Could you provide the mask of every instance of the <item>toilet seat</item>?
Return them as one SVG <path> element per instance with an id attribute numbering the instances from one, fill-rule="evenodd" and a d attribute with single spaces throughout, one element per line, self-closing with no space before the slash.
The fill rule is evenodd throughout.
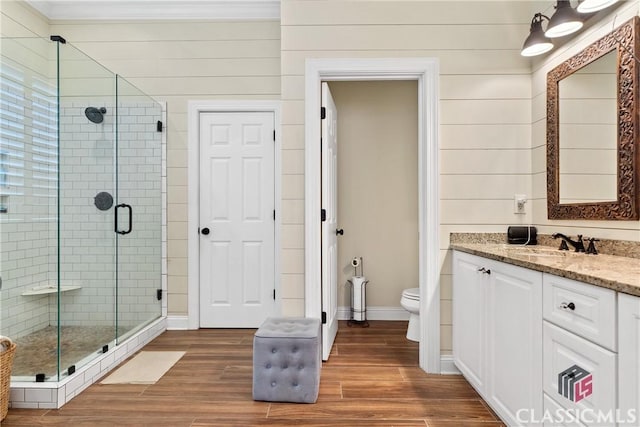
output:
<path id="1" fill-rule="evenodd" d="M 420 297 L 420 295 L 419 288 L 408 288 L 410 289 L 406 289 L 402 292 L 402 296 L 407 299 L 419 301 Z"/>

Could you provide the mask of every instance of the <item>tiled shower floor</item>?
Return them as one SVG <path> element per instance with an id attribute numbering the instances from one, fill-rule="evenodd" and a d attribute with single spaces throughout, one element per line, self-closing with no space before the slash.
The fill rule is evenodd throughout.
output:
<path id="1" fill-rule="evenodd" d="M 38 373 L 45 373 L 46 377 L 55 376 L 57 369 L 57 327 L 50 326 L 15 340 L 17 345 L 12 372 L 12 377 L 21 376 L 34 377 Z M 115 328 L 111 326 L 62 326 L 61 331 L 61 371 L 66 371 L 68 367 L 77 363 L 91 354 L 97 354 L 105 344 L 110 344 L 115 338 Z M 128 330 L 122 328 L 120 336 Z"/>

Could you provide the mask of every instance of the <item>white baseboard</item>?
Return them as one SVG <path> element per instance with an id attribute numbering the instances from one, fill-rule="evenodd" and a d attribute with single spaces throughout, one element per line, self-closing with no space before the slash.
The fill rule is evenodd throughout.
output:
<path id="1" fill-rule="evenodd" d="M 189 330 L 188 323 L 188 316 L 167 316 L 167 330 Z"/>
<path id="2" fill-rule="evenodd" d="M 441 360 L 440 364 L 441 368 L 441 374 L 450 375 L 460 375 L 461 373 L 455 365 L 454 360 L 452 355 L 441 355 Z"/>
<path id="3" fill-rule="evenodd" d="M 367 320 L 382 320 L 405 321 L 409 321 L 409 313 L 401 307 L 395 307 L 379 306 L 377 307 L 367 307 L 366 312 L 366 316 Z M 351 317 L 351 308 L 346 306 L 342 306 L 338 307 L 337 316 L 338 320 L 349 320 Z"/>

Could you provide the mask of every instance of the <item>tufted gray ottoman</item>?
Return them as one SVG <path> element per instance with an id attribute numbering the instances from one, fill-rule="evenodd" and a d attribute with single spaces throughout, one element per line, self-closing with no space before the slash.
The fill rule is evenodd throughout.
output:
<path id="1" fill-rule="evenodd" d="M 321 365 L 320 320 L 308 318 L 268 318 L 255 333 L 253 345 L 253 400 L 286 402 L 314 403 L 318 397 Z"/>

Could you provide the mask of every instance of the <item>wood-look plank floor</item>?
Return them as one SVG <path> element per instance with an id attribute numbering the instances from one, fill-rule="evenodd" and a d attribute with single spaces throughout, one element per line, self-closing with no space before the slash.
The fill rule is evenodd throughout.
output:
<path id="1" fill-rule="evenodd" d="M 185 356 L 154 385 L 94 384 L 59 410 L 10 409 L 7 417 L 2 423 L 3 427 L 22 426 L 170 426 L 175 427 L 200 426 L 365 426 L 494 427 L 503 425 L 467 382 L 460 376 L 427 375 L 418 367 L 418 345 L 405 339 L 406 322 L 370 321 L 370 328 L 350 327 L 342 321 L 330 359 L 323 364 L 319 399 L 315 404 L 257 402 L 252 400 L 252 343 L 254 330 L 234 329 L 206 329 L 194 331 L 167 331 L 143 349 L 147 351 L 186 350 Z"/>

